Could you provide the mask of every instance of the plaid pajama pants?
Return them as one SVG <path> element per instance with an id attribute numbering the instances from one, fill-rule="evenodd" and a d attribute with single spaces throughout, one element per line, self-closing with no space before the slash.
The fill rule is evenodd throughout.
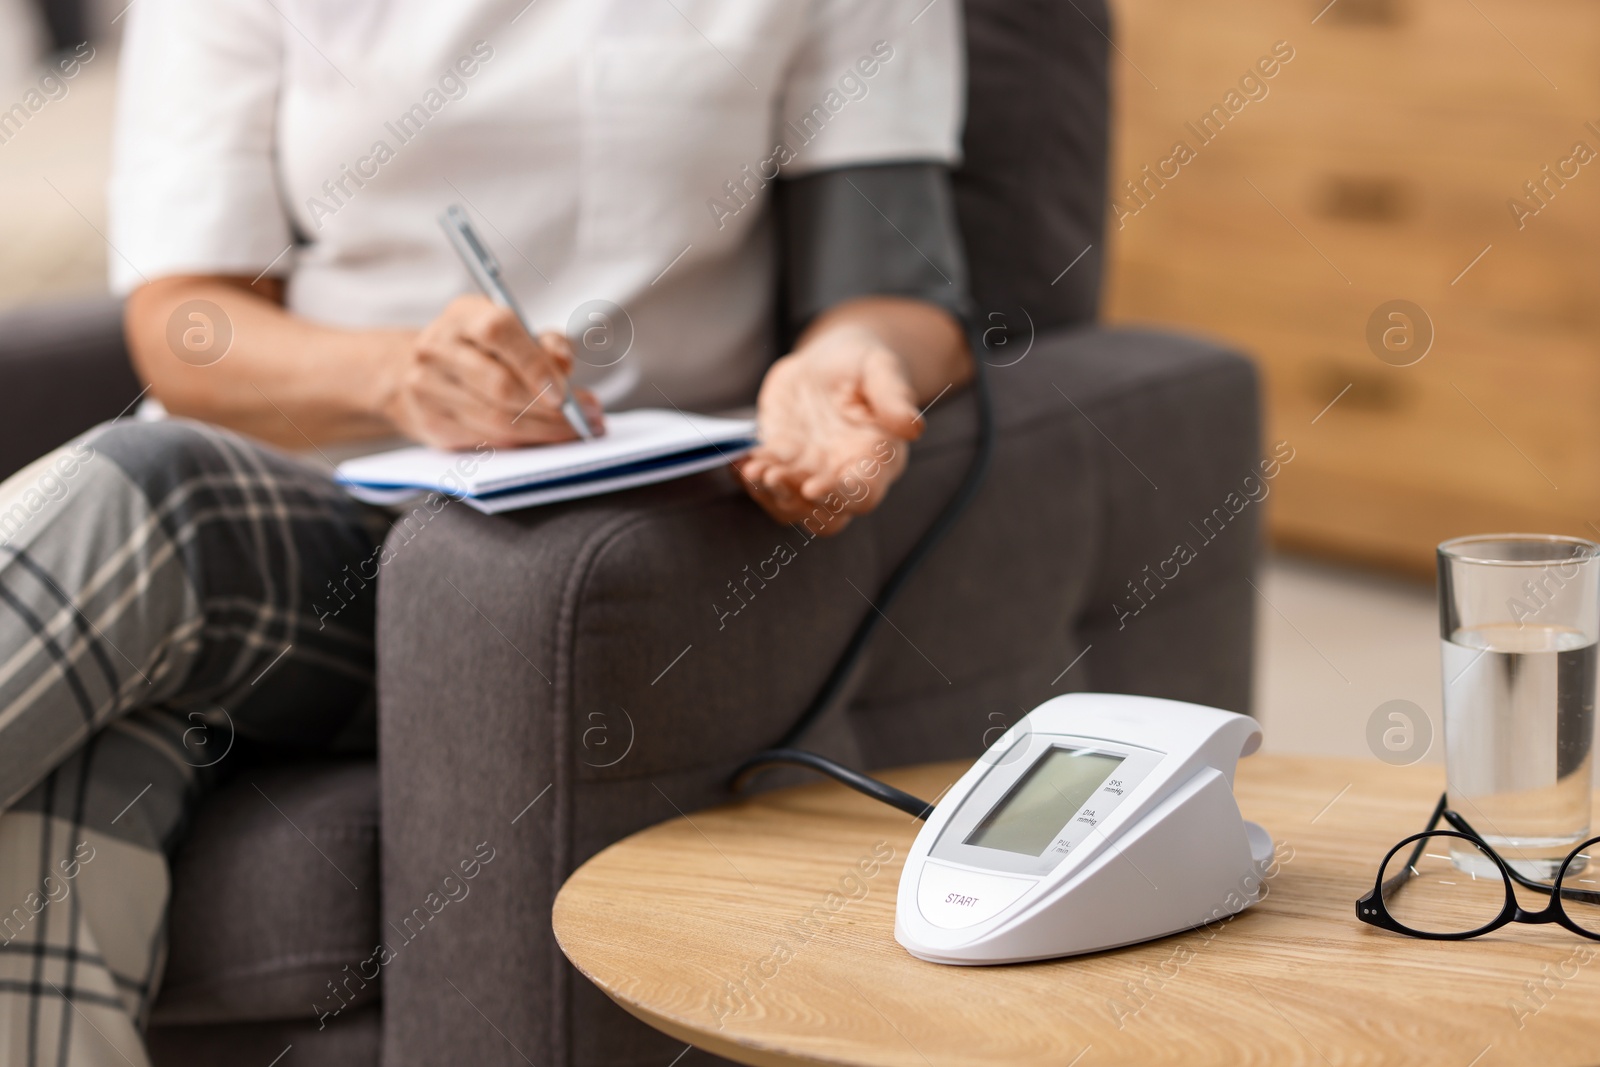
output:
<path id="1" fill-rule="evenodd" d="M 164 967 L 169 858 L 200 795 L 230 769 L 220 750 L 223 736 L 274 746 L 325 747 L 372 698 L 374 590 L 334 598 L 333 586 L 376 551 L 388 517 L 347 498 L 324 474 L 212 426 L 175 421 L 103 425 L 0 483 L 0 1067 L 92 1067 L 148 1064 L 140 1034 Z"/>

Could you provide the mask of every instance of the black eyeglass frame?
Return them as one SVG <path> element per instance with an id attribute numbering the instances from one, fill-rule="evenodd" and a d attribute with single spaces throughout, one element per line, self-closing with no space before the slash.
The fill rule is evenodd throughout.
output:
<path id="1" fill-rule="evenodd" d="M 1574 933 L 1593 940 L 1600 940 L 1600 932 L 1583 929 L 1570 918 L 1561 903 L 1565 899 L 1600 905 L 1600 892 L 1564 887 L 1562 883 L 1574 859 L 1600 842 L 1600 836 L 1593 837 L 1576 846 L 1564 859 L 1552 884 L 1535 881 L 1512 868 L 1462 816 L 1448 808 L 1448 796 L 1442 794 L 1426 831 L 1409 836 L 1390 849 L 1379 866 L 1373 889 L 1355 903 L 1358 921 L 1402 935 L 1431 940 L 1465 940 L 1486 934 L 1512 923 L 1535 924 L 1557 924 Z M 1498 915 L 1482 927 L 1463 932 L 1443 933 L 1415 930 L 1393 918 L 1383 899 L 1390 884 L 1407 882 L 1427 843 L 1431 838 L 1460 838 L 1484 852 L 1498 866 L 1505 890 L 1505 903 Z M 1512 883 L 1552 896 L 1548 907 L 1530 912 L 1519 905 Z M 1383 876 L 1393 858 L 1409 845 L 1416 844 L 1402 871 L 1386 881 Z M 1453 830 L 1436 830 L 1441 819 L 1449 823 Z"/>

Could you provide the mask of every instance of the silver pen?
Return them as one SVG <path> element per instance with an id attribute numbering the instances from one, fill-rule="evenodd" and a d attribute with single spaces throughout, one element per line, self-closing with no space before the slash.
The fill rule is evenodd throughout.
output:
<path id="1" fill-rule="evenodd" d="M 520 307 L 504 282 L 499 263 L 477 234 L 464 210 L 458 205 L 450 205 L 439 219 L 451 243 L 479 287 L 494 303 L 513 312 L 530 338 L 537 340 L 537 335 L 524 317 Z M 585 416 L 573 396 L 569 383 L 565 383 L 561 411 L 572 428 L 582 440 L 594 440 L 594 434 Z"/>

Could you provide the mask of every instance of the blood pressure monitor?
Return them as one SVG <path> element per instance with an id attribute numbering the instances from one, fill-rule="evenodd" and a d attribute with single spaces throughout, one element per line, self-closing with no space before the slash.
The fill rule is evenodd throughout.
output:
<path id="1" fill-rule="evenodd" d="M 937 804 L 911 848 L 898 889 L 895 937 L 915 957 L 943 964 L 990 964 L 1050 958 L 1113 948 L 1185 930 L 1231 915 L 1257 901 L 1274 846 L 1265 829 L 1243 820 L 1231 791 L 1236 761 L 1259 747 L 1262 732 L 1252 718 L 1212 708 L 1145 697 L 1079 693 L 1056 697 L 1035 709 L 997 741 Z"/>

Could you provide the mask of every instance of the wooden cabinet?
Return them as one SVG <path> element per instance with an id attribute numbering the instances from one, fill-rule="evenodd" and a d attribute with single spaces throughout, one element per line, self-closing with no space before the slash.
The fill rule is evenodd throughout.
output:
<path id="1" fill-rule="evenodd" d="M 1600 538 L 1600 5 L 1586 0 L 1234 0 L 1116 0 L 1116 109 L 1106 315 L 1112 321 L 1168 323 L 1225 337 L 1254 354 L 1263 369 L 1270 441 L 1288 440 L 1297 452 L 1278 480 L 1269 522 L 1278 543 L 1430 573 L 1435 543 L 1453 535 L 1501 530 L 1562 532 Z M 1378 313 L 1393 301 L 1408 301 L 1416 312 Z"/>

